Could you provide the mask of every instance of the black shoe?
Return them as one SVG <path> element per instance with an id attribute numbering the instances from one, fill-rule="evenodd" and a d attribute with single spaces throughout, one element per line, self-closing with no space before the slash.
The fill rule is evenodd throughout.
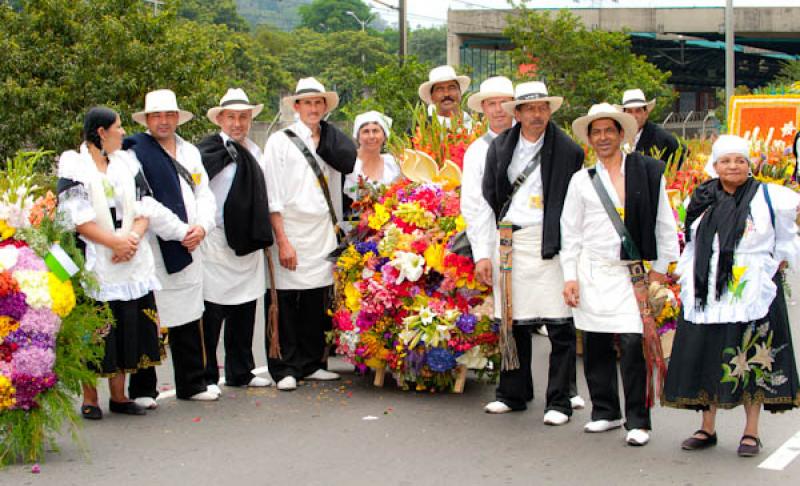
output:
<path id="1" fill-rule="evenodd" d="M 740 442 L 737 452 L 738 456 L 743 457 L 753 457 L 759 454 L 762 448 L 762 444 L 759 438 L 749 435 L 743 435 Z M 746 444 L 742 442 L 747 439 L 749 439 L 755 442 L 757 444 Z"/>
<path id="2" fill-rule="evenodd" d="M 132 401 L 120 402 L 116 402 L 112 400 L 109 400 L 109 408 L 111 412 L 116 413 L 131 415 L 146 415 L 146 410 L 138 405 Z"/>
<path id="3" fill-rule="evenodd" d="M 704 430 L 701 429 L 697 431 L 690 437 L 683 441 L 680 448 L 689 451 L 705 449 L 717 445 L 717 437 L 716 433 L 710 434 Z M 704 436 L 701 438 L 695 437 L 695 435 L 699 435 Z"/>
<path id="4" fill-rule="evenodd" d="M 102 419 L 103 414 L 101 409 L 97 406 L 85 404 L 81 408 L 81 414 L 84 419 L 93 420 L 98 420 Z"/>

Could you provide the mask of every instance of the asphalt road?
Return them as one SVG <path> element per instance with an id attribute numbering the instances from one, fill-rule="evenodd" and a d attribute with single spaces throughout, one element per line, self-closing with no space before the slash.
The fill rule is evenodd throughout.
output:
<path id="1" fill-rule="evenodd" d="M 527 411 L 496 416 L 483 413 L 482 406 L 494 396 L 493 386 L 470 378 L 463 395 L 402 392 L 388 378 L 384 389 L 373 388 L 370 378 L 354 375 L 349 366 L 335 359 L 330 368 L 344 372 L 341 382 L 306 383 L 293 392 L 278 392 L 274 387 L 267 389 L 224 388 L 220 402 L 202 403 L 162 399 L 158 410 L 140 418 L 107 414 L 101 422 L 83 422 L 83 450 L 65 437 L 59 439 L 60 452 L 49 453 L 38 474 L 32 474 L 30 465 L 15 465 L 0 471 L 0 485 L 195 485 L 532 485 L 548 484 L 571 485 L 721 485 L 766 483 L 792 485 L 800 483 L 800 458 L 791 462 L 782 470 L 765 470 L 758 466 L 795 434 L 800 433 L 800 414 L 762 415 L 761 436 L 765 447 L 759 458 L 741 459 L 735 453 L 744 423 L 743 409 L 719 413 L 718 424 L 719 445 L 711 450 L 690 453 L 680 450 L 679 443 L 699 426 L 699 414 L 657 407 L 653 411 L 653 432 L 650 444 L 640 448 L 625 446 L 623 429 L 600 434 L 585 434 L 581 428 L 590 418 L 589 408 L 575 412 L 570 423 L 560 427 L 544 426 L 542 420 L 549 342 L 540 336 L 534 337 L 535 400 Z M 171 369 L 168 363 L 158 369 L 162 387 L 171 388 Z M 265 359 L 260 333 L 254 347 L 258 366 L 263 366 Z M 800 334 L 798 305 L 791 305 L 794 336 Z M 578 382 L 579 392 L 589 401 L 579 359 Z M 800 278 L 792 276 L 792 287 L 800 290 Z"/>

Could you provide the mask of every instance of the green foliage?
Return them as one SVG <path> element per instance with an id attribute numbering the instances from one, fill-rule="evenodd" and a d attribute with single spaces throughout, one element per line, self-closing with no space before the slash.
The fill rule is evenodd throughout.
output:
<path id="1" fill-rule="evenodd" d="M 386 52 L 385 45 L 381 39 L 360 31 L 345 31 L 322 34 L 306 29 L 300 29 L 285 35 L 290 37 L 281 53 L 281 66 L 290 72 L 295 79 L 312 76 L 316 78 L 325 85 L 327 89 L 336 91 L 340 97 L 342 105 L 359 100 L 363 97 L 368 74 L 381 67 L 396 61 Z M 334 118 L 339 117 L 338 110 L 333 114 Z"/>
<path id="2" fill-rule="evenodd" d="M 233 32 L 223 25 L 201 24 L 177 16 L 174 2 L 165 5 L 157 17 L 141 0 L 26 0 L 21 12 L 0 8 L 0 52 L 0 101 L 1 119 L 14 121 L 0 124 L 0 158 L 5 158 L 20 148 L 51 147 L 57 151 L 76 147 L 80 139 L 83 115 L 90 107 L 101 104 L 110 106 L 121 113 L 125 128 L 130 132 L 143 129 L 131 122 L 130 114 L 143 108 L 145 94 L 154 89 L 169 87 L 176 92 L 180 106 L 196 114 L 195 120 L 181 127 L 180 134 L 193 138 L 213 129 L 202 114 L 216 103 L 228 87 L 237 86 L 245 89 L 252 100 L 276 107 L 280 89 L 288 87 L 291 81 L 274 56 L 247 33 Z"/>
<path id="3" fill-rule="evenodd" d="M 418 94 L 418 86 L 426 81 L 431 66 L 420 62 L 415 57 L 408 57 L 402 67 L 395 61 L 380 67 L 366 77 L 365 85 L 370 94 L 368 98 L 358 99 L 342 108 L 342 112 L 351 120 L 359 113 L 370 110 L 377 110 L 393 118 L 393 132 L 402 133 L 411 130 L 415 107 L 421 103 Z"/>
<path id="4" fill-rule="evenodd" d="M 774 81 L 774 84 L 779 85 L 785 85 L 790 86 L 800 82 L 800 62 L 798 59 L 793 61 L 788 61 L 784 63 Z"/>
<path id="5" fill-rule="evenodd" d="M 247 20 L 252 26 L 267 25 L 286 31 L 294 29 L 300 23 L 300 17 L 296 9 L 301 5 L 311 3 L 312 0 L 236 0 L 239 14 Z"/>
<path id="6" fill-rule="evenodd" d="M 208 23 L 226 25 L 230 29 L 234 31 L 245 31 L 249 30 L 249 26 L 246 20 L 237 13 L 237 3 L 233 0 L 178 0 L 178 14 L 187 19 L 202 23 Z"/>
<path id="7" fill-rule="evenodd" d="M 446 64 L 447 54 L 447 29 L 445 25 L 437 27 L 421 28 L 415 29 L 409 32 L 408 47 L 409 53 L 417 57 L 422 62 L 437 66 Z"/>
<path id="8" fill-rule="evenodd" d="M 514 4 L 515 10 L 508 18 L 508 26 L 505 31 L 516 47 L 513 52 L 513 58 L 516 64 L 532 64 L 536 66 L 534 77 L 545 81 L 551 94 L 565 97 L 564 105 L 553 117 L 558 122 L 570 121 L 585 114 L 592 104 L 603 102 L 618 103 L 625 89 L 640 88 L 649 96 L 657 99 L 655 118 L 660 119 L 661 112 L 669 106 L 674 98 L 674 93 L 666 84 L 670 74 L 661 71 L 642 56 L 636 55 L 631 51 L 631 40 L 626 32 L 589 31 L 579 18 L 565 9 L 555 15 L 545 12 L 541 13 L 527 8 L 522 4 Z"/>
<path id="9" fill-rule="evenodd" d="M 361 24 L 354 18 L 345 12 L 351 11 L 362 21 L 367 22 L 374 16 L 368 6 L 361 0 L 315 0 L 307 5 L 302 5 L 297 9 L 301 20 L 298 27 L 313 30 L 317 32 L 336 32 L 350 30 L 361 30 Z"/>

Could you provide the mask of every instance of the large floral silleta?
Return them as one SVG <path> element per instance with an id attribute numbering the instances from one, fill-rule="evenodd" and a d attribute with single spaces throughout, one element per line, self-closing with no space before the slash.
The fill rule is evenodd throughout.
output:
<path id="1" fill-rule="evenodd" d="M 355 204 L 360 213 L 356 241 L 341 254 L 336 265 L 337 302 L 333 317 L 332 339 L 339 353 L 361 370 L 388 368 L 404 387 L 413 382 L 417 390 L 452 388 L 456 367 L 463 366 L 484 372 L 498 369 L 497 335 L 491 319 L 490 291 L 474 278 L 474 263 L 470 258 L 451 252 L 448 245 L 453 236 L 465 226 L 459 211 L 459 196 L 453 185 L 412 182 L 405 179 L 381 190 L 365 189 L 363 198 Z"/>

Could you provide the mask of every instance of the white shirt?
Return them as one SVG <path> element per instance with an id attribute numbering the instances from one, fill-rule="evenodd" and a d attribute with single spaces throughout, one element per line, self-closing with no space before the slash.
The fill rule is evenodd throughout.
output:
<path id="1" fill-rule="evenodd" d="M 632 148 L 634 151 L 636 147 L 637 147 L 643 132 L 643 129 L 640 128 L 637 132 L 637 133 L 633 142 L 633 146 Z"/>
<path id="2" fill-rule="evenodd" d="M 513 197 L 508 211 L 504 219 L 511 222 L 515 225 L 523 228 L 542 224 L 544 217 L 544 208 L 543 189 L 540 164 L 528 177 Z M 544 143 L 544 134 L 535 142 L 528 141 L 520 133 L 520 136 L 507 171 L 508 180 L 512 185 L 517 178 L 540 152 Z"/>
<path id="3" fill-rule="evenodd" d="M 201 244 L 204 261 L 204 283 L 203 288 L 204 300 L 223 305 L 236 305 L 252 301 L 263 295 L 266 290 L 266 278 L 264 256 L 262 251 L 255 251 L 246 255 L 238 256 L 228 243 L 224 228 L 224 208 L 238 165 L 231 162 L 209 182 L 209 186 L 215 197 L 217 208 L 215 216 L 216 226 L 206 237 Z M 263 154 L 256 144 L 247 138 L 244 144 L 258 163 L 264 177 L 266 173 Z M 231 138 L 226 133 L 219 132 L 224 144 Z"/>
<path id="4" fill-rule="evenodd" d="M 712 247 L 712 253 L 709 265 L 707 304 L 703 309 L 695 305 L 694 271 L 695 255 L 695 239 L 688 242 L 678 263 L 676 273 L 680 275 L 681 298 L 685 320 L 696 324 L 748 322 L 764 318 L 776 294 L 776 286 L 772 280 L 781 261 L 787 261 L 792 266 L 797 265 L 800 247 L 795 220 L 800 195 L 786 187 L 770 184 L 768 189 L 775 216 L 774 229 L 764 193 L 765 185 L 757 192 L 750 204 L 750 212 L 743 236 L 734 252 L 734 281 L 731 288 L 726 288 L 718 300 L 716 296 L 716 272 L 719 255 L 719 241 L 716 235 Z M 693 236 L 702 219 L 702 215 L 693 224 L 691 229 Z"/>
<path id="5" fill-rule="evenodd" d="M 451 128 L 452 118 L 439 115 L 435 104 L 429 104 L 428 107 L 428 115 L 432 117 L 435 113 L 438 120 L 441 125 L 447 128 Z M 461 112 L 463 125 L 467 130 L 471 129 L 473 121 L 470 115 L 467 112 L 463 111 Z"/>
<path id="6" fill-rule="evenodd" d="M 621 241 L 593 186 L 587 167 L 574 175 L 569 185 L 561 219 L 561 232 L 562 242 L 560 257 L 565 281 L 576 280 L 578 259 L 582 252 L 588 255 L 589 259 L 596 261 L 620 262 Z M 666 273 L 669 263 L 678 259 L 679 247 L 676 222 L 666 194 L 665 181 L 662 175 L 659 192 L 660 190 L 655 227 L 657 259 L 651 263 L 655 272 Z M 622 206 L 602 162 L 598 160 L 596 164 L 597 173 L 610 197 L 618 208 Z M 624 177 L 625 171 L 626 157 L 623 155 L 621 171 Z"/>
<path id="7" fill-rule="evenodd" d="M 298 264 L 295 271 L 290 271 L 278 264 L 278 245 L 273 245 L 271 249 L 275 263 L 276 289 L 311 289 L 331 285 L 333 268 L 331 263 L 324 259 L 336 246 L 336 239 L 326 200 L 315 175 L 302 153 L 288 137 L 284 131 L 279 131 L 269 137 L 264 150 L 267 187 L 270 211 L 282 214 L 284 230 L 297 255 Z M 303 142 L 316 159 L 329 184 L 338 178 L 339 174 L 317 155 L 311 131 L 303 122 L 299 121 L 289 127 Z M 331 196 L 336 193 L 334 186 L 330 185 Z"/>
<path id="8" fill-rule="evenodd" d="M 363 172 L 363 161 L 357 157 L 352 173 L 346 175 L 343 190 L 346 195 L 352 199 L 355 199 L 358 188 L 359 177 L 363 177 L 369 183 L 375 186 L 382 185 L 389 185 L 401 176 L 401 170 L 394 157 L 390 154 L 381 154 L 383 165 L 382 177 L 378 180 L 369 180 Z"/>
<path id="9" fill-rule="evenodd" d="M 471 143 L 464 154 L 463 163 L 460 202 L 461 212 L 467 225 L 466 232 L 472 248 L 473 259 L 477 262 L 482 259 L 491 257 L 494 248 L 496 227 L 493 210 L 483 196 L 482 191 L 482 183 L 486 162 L 486 157 L 490 143 L 482 136 Z M 486 132 L 492 141 L 498 135 L 490 129 Z"/>

